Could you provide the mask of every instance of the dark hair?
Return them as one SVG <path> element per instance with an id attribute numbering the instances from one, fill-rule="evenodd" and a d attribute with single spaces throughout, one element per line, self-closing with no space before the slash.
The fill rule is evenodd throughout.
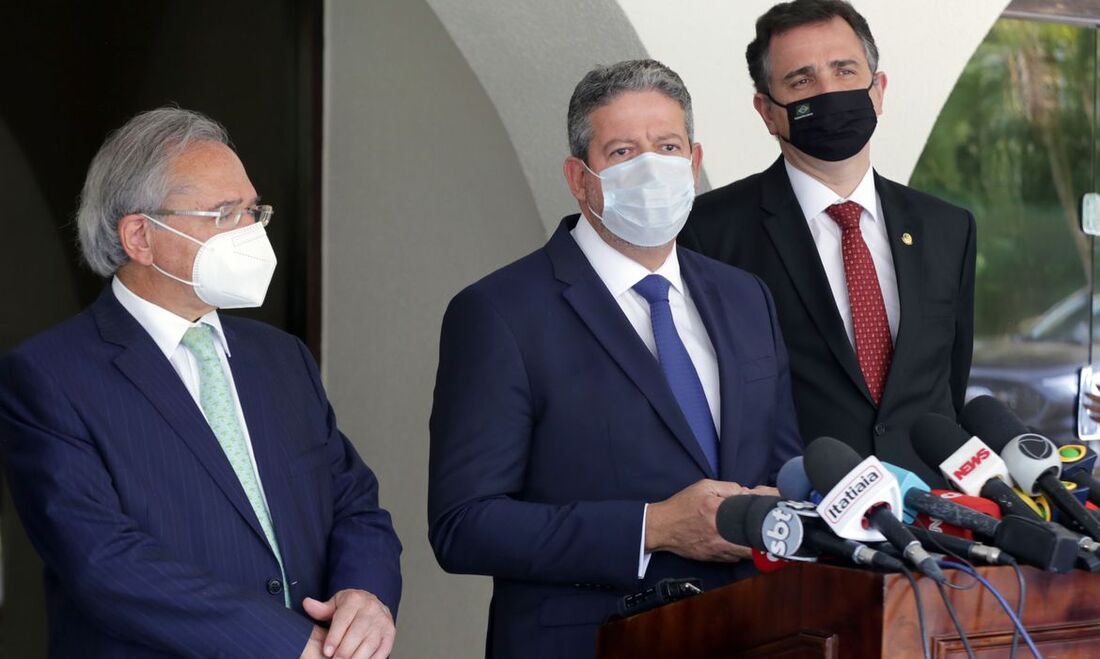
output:
<path id="1" fill-rule="evenodd" d="M 775 5 L 756 21 L 756 36 L 745 51 L 750 74 L 757 92 L 769 94 L 769 48 L 771 39 L 776 35 L 804 25 L 828 21 L 836 17 L 844 19 L 863 43 L 868 66 L 873 74 L 877 69 L 879 56 L 877 47 L 866 20 L 845 0 L 796 0 Z"/>
<path id="2" fill-rule="evenodd" d="M 664 64 L 650 59 L 624 61 L 590 70 L 576 86 L 569 103 L 567 119 L 567 131 L 571 155 L 587 162 L 587 154 L 592 135 L 590 116 L 593 111 L 611 102 L 615 97 L 624 92 L 656 90 L 678 103 L 683 110 L 685 117 L 685 128 L 689 141 L 693 140 L 693 122 L 691 98 L 680 76 Z"/>

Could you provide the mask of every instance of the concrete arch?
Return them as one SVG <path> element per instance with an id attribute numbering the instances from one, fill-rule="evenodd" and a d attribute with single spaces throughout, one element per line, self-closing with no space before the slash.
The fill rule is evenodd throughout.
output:
<path id="1" fill-rule="evenodd" d="M 779 153 L 751 106 L 752 85 L 744 64 L 744 48 L 753 37 L 755 19 L 773 4 L 772 0 L 703 0 L 671 6 L 662 0 L 592 0 L 563 3 L 528 0 L 427 0 L 493 103 L 510 138 L 546 230 L 551 231 L 562 214 L 576 209 L 561 179 L 560 161 L 566 154 L 564 113 L 573 86 L 592 65 L 639 57 L 655 57 L 680 72 L 693 96 L 697 138 L 705 147 L 704 173 L 717 186 L 765 168 Z M 939 112 L 970 56 L 1009 0 L 909 0 L 890 2 L 857 0 L 853 3 L 868 19 L 883 55 L 880 68 L 890 74 L 886 111 L 875 139 L 875 166 L 888 177 L 907 181 Z"/>

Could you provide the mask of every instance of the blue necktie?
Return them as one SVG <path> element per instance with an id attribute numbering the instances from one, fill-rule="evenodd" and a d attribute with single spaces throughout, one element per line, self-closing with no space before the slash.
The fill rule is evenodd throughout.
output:
<path id="1" fill-rule="evenodd" d="M 719 474 L 718 438 L 713 419 L 701 382 L 687 350 L 676 330 L 668 298 L 668 293 L 671 283 L 661 275 L 649 275 L 632 287 L 649 303 L 652 324 L 659 362 L 672 391 L 696 439 L 715 474 Z"/>

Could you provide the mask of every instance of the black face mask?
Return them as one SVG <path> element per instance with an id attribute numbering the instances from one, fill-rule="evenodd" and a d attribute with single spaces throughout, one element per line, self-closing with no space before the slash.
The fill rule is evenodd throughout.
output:
<path id="1" fill-rule="evenodd" d="M 847 159 L 855 155 L 867 144 L 877 125 L 877 115 L 869 93 L 874 81 L 872 85 L 865 89 L 829 92 L 786 104 L 780 103 L 767 94 L 773 103 L 787 110 L 790 138 L 780 137 L 808 155 L 821 160 L 834 162 Z"/>

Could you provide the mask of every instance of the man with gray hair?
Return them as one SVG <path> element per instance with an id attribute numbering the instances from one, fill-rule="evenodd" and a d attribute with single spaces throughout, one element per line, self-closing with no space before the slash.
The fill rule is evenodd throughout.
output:
<path id="1" fill-rule="evenodd" d="M 198 113 L 163 107 L 137 116 L 108 138 L 89 167 L 77 220 L 82 251 L 90 268 L 111 281 L 96 302 L 78 316 L 25 342 L 0 362 L 0 446 L 13 499 L 30 539 L 44 560 L 49 609 L 51 657 L 387 657 L 395 637 L 393 615 L 400 597 L 399 543 L 387 512 L 378 507 L 378 482 L 337 427 L 312 357 L 298 339 L 261 323 L 218 314 L 218 309 L 260 306 L 276 264 L 265 230 L 274 210 L 261 202 L 221 126 Z"/>
<path id="2" fill-rule="evenodd" d="M 716 532 L 715 515 L 721 500 L 770 484 L 783 461 L 801 452 L 791 400 L 787 358 L 768 291 L 756 277 L 674 246 L 692 204 L 703 150 L 692 138 L 691 98 L 678 75 L 657 61 L 637 59 L 591 70 L 576 87 L 567 114 L 571 155 L 564 162 L 565 178 L 582 214 L 566 217 L 545 247 L 469 286 L 451 301 L 443 322 L 437 379 L 430 428 L 429 537 L 442 568 L 451 572 L 481 574 L 494 577 L 487 656 L 498 658 L 594 657 L 597 627 L 624 598 L 666 578 L 697 577 L 703 588 L 716 587 L 753 572 L 747 549 L 726 542 Z"/>

